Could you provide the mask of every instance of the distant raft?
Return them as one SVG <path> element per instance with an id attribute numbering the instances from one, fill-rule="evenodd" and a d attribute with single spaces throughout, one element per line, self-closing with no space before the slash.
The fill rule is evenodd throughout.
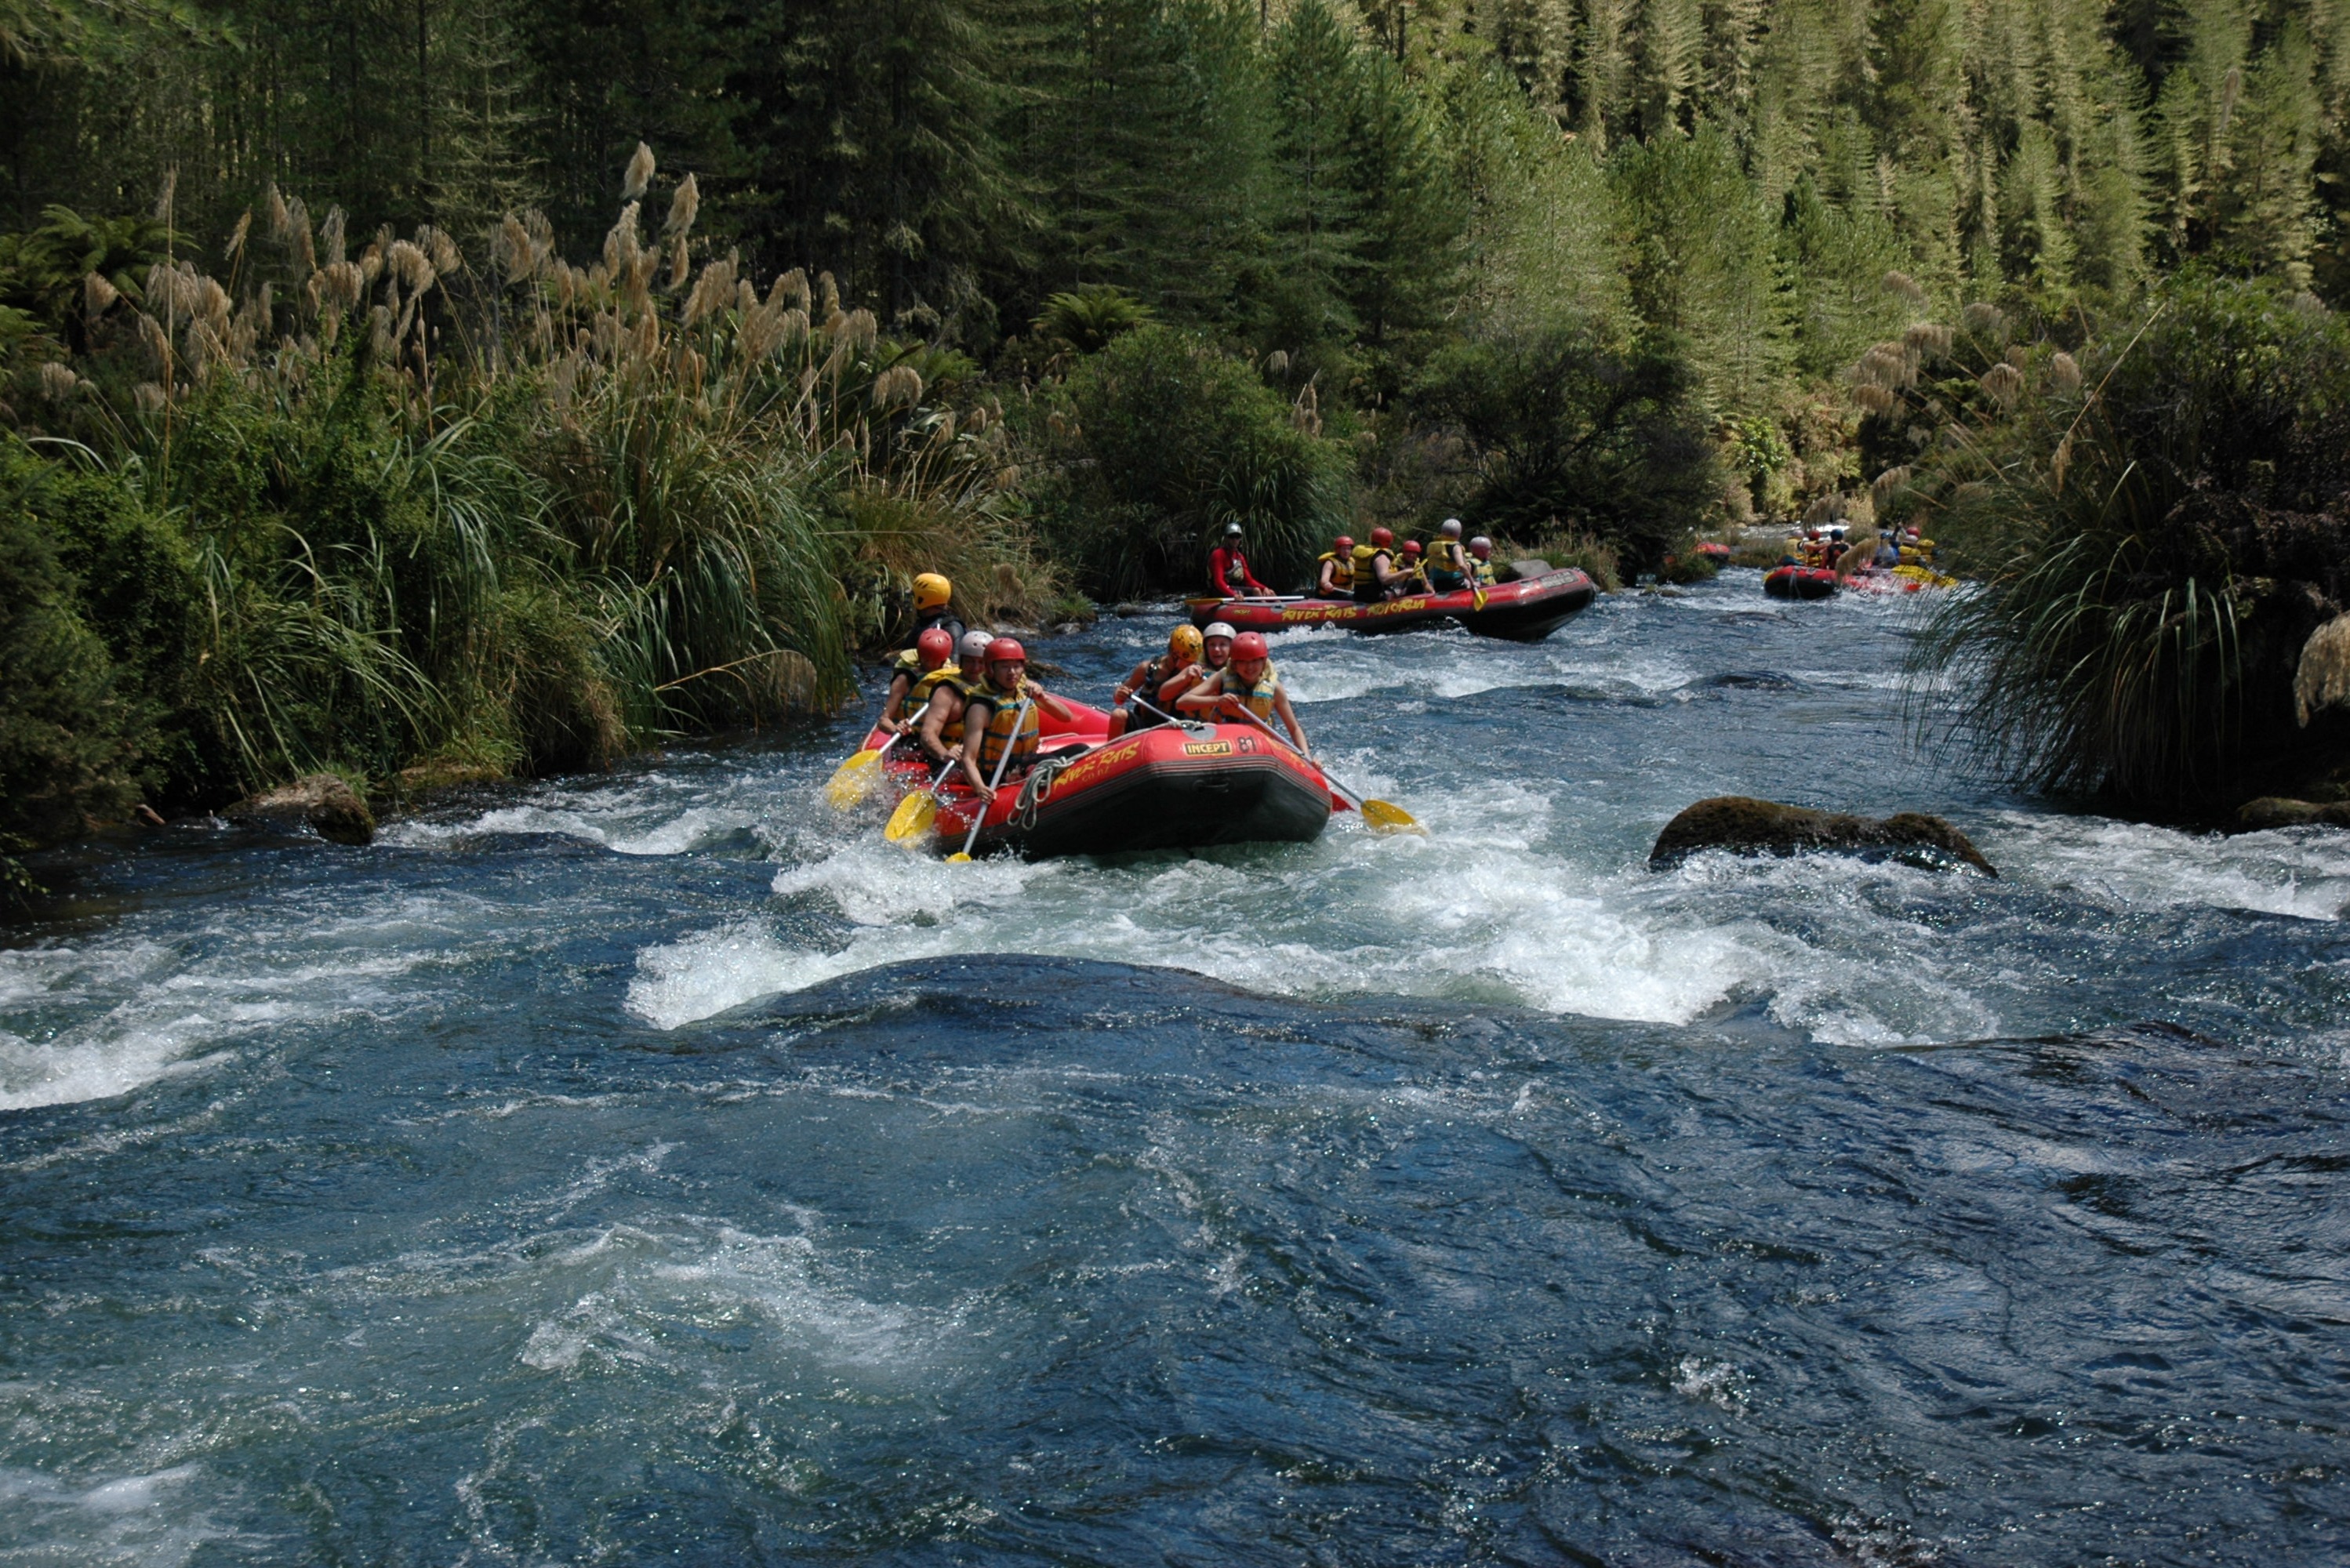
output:
<path id="1" fill-rule="evenodd" d="M 1022 782 L 1004 785 L 987 807 L 972 852 L 976 857 L 1007 850 L 1032 860 L 1065 856 L 1198 848 L 1253 842 L 1308 842 L 1319 836 L 1335 807 L 1343 808 L 1317 764 L 1248 725 L 1182 722 L 1159 725 L 1092 748 L 1072 743 L 1044 755 Z M 934 830 L 940 853 L 958 851 L 970 834 L 979 798 L 966 788 L 951 787 L 942 796 Z"/>
<path id="2" fill-rule="evenodd" d="M 1839 582 L 1835 573 L 1827 568 L 1794 566 L 1783 566 L 1765 573 L 1762 585 L 1765 593 L 1773 597 L 1805 600 L 1824 599 L 1835 594 Z"/>
<path id="3" fill-rule="evenodd" d="M 1194 598 L 1186 602 L 1193 623 L 1201 627 L 1222 620 L 1240 630 L 1274 631 L 1327 625 L 1369 634 L 1420 628 L 1450 621 L 1476 635 L 1525 642 L 1541 640 L 1594 601 L 1596 587 L 1580 569 L 1563 568 L 1478 590 L 1463 589 L 1440 594 L 1419 594 L 1376 603 L 1291 597 L 1250 598 Z"/>
<path id="4" fill-rule="evenodd" d="M 1906 595 L 1956 587 L 1957 579 L 1939 573 L 1927 566 L 1909 565 L 1885 570 L 1870 567 L 1856 572 L 1843 580 L 1841 586 L 1851 591 L 1877 595 Z"/>

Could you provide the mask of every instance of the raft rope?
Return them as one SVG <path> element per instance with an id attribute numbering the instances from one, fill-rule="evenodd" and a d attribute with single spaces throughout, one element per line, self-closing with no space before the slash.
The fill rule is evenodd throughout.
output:
<path id="1" fill-rule="evenodd" d="M 1034 829 L 1036 811 L 1049 797 L 1058 774 L 1088 752 L 1067 756 L 1047 759 L 1035 764 L 1027 774 L 1016 801 L 1013 817 L 1023 831 Z"/>

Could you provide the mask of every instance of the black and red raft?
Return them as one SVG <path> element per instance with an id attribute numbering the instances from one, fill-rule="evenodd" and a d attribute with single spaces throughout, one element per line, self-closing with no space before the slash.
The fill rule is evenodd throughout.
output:
<path id="1" fill-rule="evenodd" d="M 1063 726 L 1046 717 L 1036 765 L 1026 774 L 1007 779 L 988 808 L 971 853 L 975 857 L 1009 850 L 1027 859 L 1203 847 L 1253 842 L 1307 842 L 1318 837 L 1334 809 L 1346 809 L 1316 764 L 1248 723 L 1166 723 L 1105 742 L 1106 714 L 1073 701 L 1076 723 Z M 978 798 L 956 777 L 942 790 L 933 834 L 939 853 L 959 852 L 969 836 Z M 931 782 L 910 744 L 900 744 L 884 763 L 885 772 L 902 791 L 926 787 Z M 879 745 L 888 736 L 876 730 L 868 744 Z"/>
<path id="2" fill-rule="evenodd" d="M 1766 594 L 1774 597 L 1807 600 L 1822 599 L 1834 595 L 1839 587 L 1836 574 L 1831 569 L 1796 566 L 1782 566 L 1765 573 L 1762 585 Z"/>
<path id="3" fill-rule="evenodd" d="M 1221 620 L 1242 631 L 1270 631 L 1331 625 L 1365 633 L 1408 630 L 1451 621 L 1474 634 L 1515 641 L 1539 641 L 1593 602 L 1597 591 L 1592 580 L 1579 569 L 1564 568 L 1476 590 L 1416 595 L 1374 603 L 1306 597 L 1193 598 L 1186 602 L 1193 623 L 1202 628 Z"/>

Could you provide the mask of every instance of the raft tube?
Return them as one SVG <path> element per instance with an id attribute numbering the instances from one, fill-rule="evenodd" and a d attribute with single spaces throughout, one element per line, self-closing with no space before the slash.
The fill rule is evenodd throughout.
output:
<path id="1" fill-rule="evenodd" d="M 1407 630 L 1451 621 L 1477 635 L 1525 642 L 1541 640 L 1593 601 L 1597 590 L 1590 578 L 1579 569 L 1565 568 L 1482 589 L 1415 595 L 1378 603 L 1304 597 L 1194 598 L 1187 601 L 1193 624 L 1201 627 L 1222 620 L 1240 630 L 1274 631 L 1328 625 L 1367 633 Z"/>
<path id="2" fill-rule="evenodd" d="M 1009 850 L 1032 860 L 1065 856 L 1192 848 L 1250 842 L 1309 842 L 1320 835 L 1335 805 L 1328 782 L 1316 765 L 1246 724 L 1161 724 L 1089 749 L 1066 744 L 1056 757 L 1048 746 L 1036 769 L 1017 784 L 1008 781 L 988 808 L 972 855 Z M 965 789 L 949 788 L 935 820 L 939 852 L 957 853 L 970 832 L 976 797 Z"/>
<path id="3" fill-rule="evenodd" d="M 1773 597 L 1810 600 L 1823 599 L 1834 594 L 1839 585 L 1835 572 L 1827 568 L 1783 566 L 1766 573 L 1763 578 L 1764 592 Z"/>

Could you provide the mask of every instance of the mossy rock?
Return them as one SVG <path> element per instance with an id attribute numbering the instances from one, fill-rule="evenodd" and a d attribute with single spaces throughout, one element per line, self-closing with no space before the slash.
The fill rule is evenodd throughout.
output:
<path id="1" fill-rule="evenodd" d="M 360 846 L 371 842 L 376 831 L 376 820 L 365 799 L 345 780 L 330 774 L 311 774 L 239 802 L 228 814 L 232 821 L 248 821 L 286 828 L 307 827 L 330 842 Z"/>
<path id="2" fill-rule="evenodd" d="M 2313 824 L 2350 827 L 2350 802 L 2317 802 L 2271 796 L 2252 800 L 2239 809 L 2235 825 L 2239 831 L 2259 831 Z"/>
<path id="3" fill-rule="evenodd" d="M 1999 873 L 1961 832 L 1939 816 L 1907 812 L 1881 819 L 1822 812 L 1750 797 L 1726 796 L 1704 799 L 1679 812 L 1660 834 L 1648 859 L 1651 867 L 1667 867 L 1703 849 L 1721 849 L 1738 854 L 1787 856 L 1808 851 L 1841 852 L 1891 858 L 1932 868 L 1967 867 L 1994 878 Z"/>

